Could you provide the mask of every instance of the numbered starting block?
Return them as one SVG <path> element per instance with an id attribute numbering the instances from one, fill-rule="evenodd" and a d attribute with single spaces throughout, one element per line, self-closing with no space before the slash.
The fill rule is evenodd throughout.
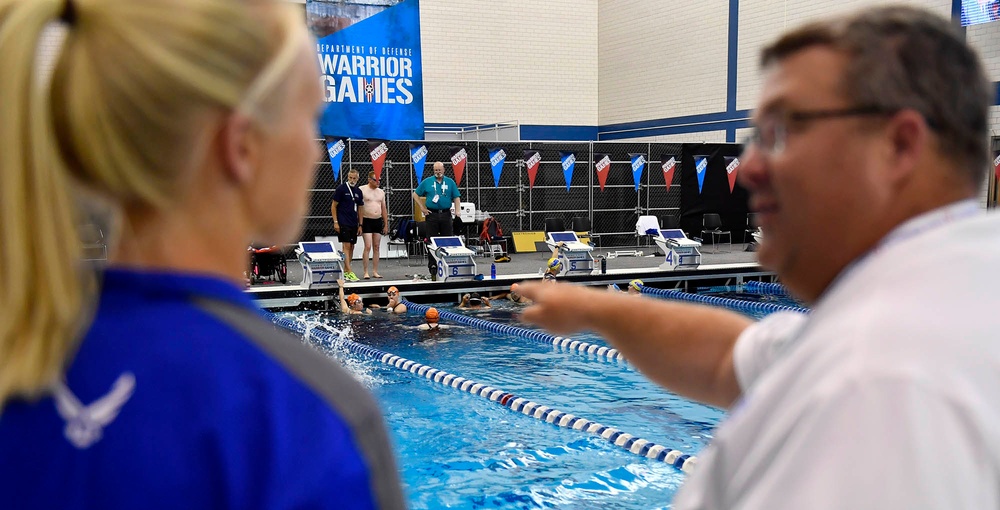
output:
<path id="1" fill-rule="evenodd" d="M 547 234 L 546 244 L 557 253 L 556 257 L 560 260 L 562 266 L 558 276 L 570 274 L 591 274 L 594 270 L 594 260 L 591 254 L 593 247 L 588 244 L 580 242 L 575 232 L 568 231 L 564 232 L 551 232 Z"/>
<path id="2" fill-rule="evenodd" d="M 343 278 L 343 254 L 334 248 L 331 242 L 300 242 L 295 252 L 303 268 L 303 277 L 302 286 L 306 288 L 313 288 L 336 287 L 338 279 Z"/>
<path id="3" fill-rule="evenodd" d="M 474 258 L 475 252 L 467 248 L 459 236 L 449 236 L 445 237 L 431 237 L 428 247 L 437 265 L 437 281 L 460 280 L 473 280 L 477 274 L 477 268 Z"/>
<path id="4" fill-rule="evenodd" d="M 701 264 L 700 242 L 689 239 L 681 229 L 665 229 L 659 231 L 654 240 L 658 246 L 665 254 L 665 260 L 658 268 L 666 270 L 673 270 L 679 268 L 692 268 Z"/>

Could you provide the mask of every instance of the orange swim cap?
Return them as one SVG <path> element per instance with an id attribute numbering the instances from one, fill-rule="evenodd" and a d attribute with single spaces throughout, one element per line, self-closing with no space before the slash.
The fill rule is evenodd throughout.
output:
<path id="1" fill-rule="evenodd" d="M 427 309 L 425 313 L 425 318 L 428 323 L 437 323 L 439 319 L 439 313 L 437 309 L 433 307 Z"/>
<path id="2" fill-rule="evenodd" d="M 348 296 L 347 296 L 346 300 L 349 306 L 353 306 L 353 304 L 361 299 L 359 295 L 353 293 Z"/>

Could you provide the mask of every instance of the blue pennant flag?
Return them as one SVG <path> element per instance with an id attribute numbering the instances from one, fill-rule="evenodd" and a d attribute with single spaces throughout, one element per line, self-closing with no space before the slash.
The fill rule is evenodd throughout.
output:
<path id="1" fill-rule="evenodd" d="M 344 150 L 346 146 L 344 139 L 340 138 L 326 137 L 326 142 L 327 150 L 330 160 L 335 181 L 339 182 L 339 175 L 341 167 Z"/>
<path id="2" fill-rule="evenodd" d="M 428 152 L 426 145 L 422 144 L 409 144 L 410 156 L 414 171 L 418 182 L 422 179 L 424 171 L 425 162 Z"/>
<path id="3" fill-rule="evenodd" d="M 635 190 L 638 191 L 643 171 L 647 161 L 644 154 L 630 154 L 633 175 L 635 187 Z"/>
<path id="4" fill-rule="evenodd" d="M 708 156 L 694 156 L 695 164 L 695 168 L 698 182 L 699 192 L 700 195 L 702 191 L 705 175 L 707 173 L 708 161 Z"/>
<path id="5" fill-rule="evenodd" d="M 494 178 L 495 187 L 499 187 L 499 181 L 503 168 L 506 157 L 506 152 L 501 148 L 494 148 L 489 151 L 490 161 Z"/>
<path id="6" fill-rule="evenodd" d="M 575 154 L 572 152 L 560 152 L 560 157 L 566 185 L 567 192 L 570 188 L 576 160 Z"/>

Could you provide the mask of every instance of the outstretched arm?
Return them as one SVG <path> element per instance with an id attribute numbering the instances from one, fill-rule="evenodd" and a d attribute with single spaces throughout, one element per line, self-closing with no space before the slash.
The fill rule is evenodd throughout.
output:
<path id="1" fill-rule="evenodd" d="M 347 304 L 346 299 L 344 293 L 344 279 L 337 279 L 338 287 L 338 292 L 340 304 L 340 308 L 343 313 L 349 313 L 350 310 Z"/>
<path id="2" fill-rule="evenodd" d="M 522 314 L 523 320 L 539 325 L 557 334 L 566 334 L 587 330 L 596 332 L 613 344 L 628 360 L 653 381 L 679 394 L 720 407 L 729 407 L 741 393 L 733 362 L 733 348 L 739 335 L 752 324 L 751 320 L 736 313 L 709 307 L 661 300 L 588 288 L 572 284 L 527 282 L 515 287 L 522 295 L 534 301 Z"/>

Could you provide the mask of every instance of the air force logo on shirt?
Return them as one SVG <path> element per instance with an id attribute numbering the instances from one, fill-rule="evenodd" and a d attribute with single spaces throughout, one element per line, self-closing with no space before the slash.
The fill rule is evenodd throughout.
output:
<path id="1" fill-rule="evenodd" d="M 62 381 L 55 385 L 53 395 L 58 414 L 67 422 L 63 434 L 71 444 L 80 449 L 86 449 L 101 439 L 104 427 L 112 423 L 131 396 L 135 387 L 135 378 L 132 373 L 127 372 L 120 375 L 113 385 L 109 393 L 85 407 Z"/>

